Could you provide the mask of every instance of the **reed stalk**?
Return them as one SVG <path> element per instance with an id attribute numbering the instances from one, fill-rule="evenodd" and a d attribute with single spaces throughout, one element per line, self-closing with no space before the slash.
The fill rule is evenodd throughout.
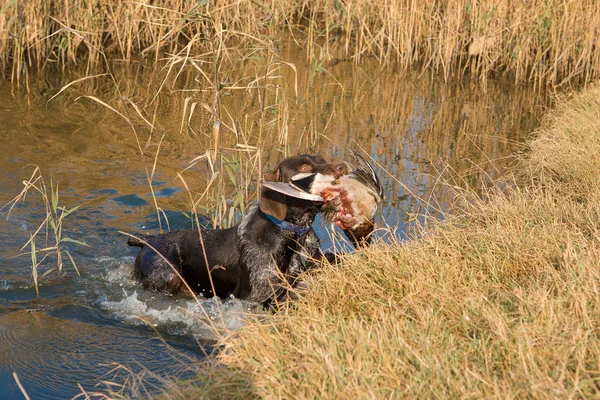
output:
<path id="1" fill-rule="evenodd" d="M 64 248 L 65 244 L 70 243 L 77 245 L 88 246 L 85 242 L 65 236 L 63 230 L 66 219 L 79 209 L 81 205 L 67 208 L 60 203 L 58 183 L 55 187 L 50 180 L 50 188 L 46 185 L 44 177 L 38 166 L 34 166 L 34 171 L 29 179 L 23 181 L 24 188 L 18 195 L 0 209 L 7 209 L 7 216 L 9 216 L 17 204 L 24 201 L 30 192 L 39 195 L 45 210 L 45 217 L 34 232 L 30 232 L 30 239 L 22 246 L 21 251 L 29 246 L 31 251 L 20 255 L 31 255 L 32 265 L 32 277 L 37 296 L 39 296 L 39 287 L 40 279 L 55 271 L 59 274 L 63 273 L 64 262 L 63 255 L 67 256 L 75 272 L 79 275 L 80 273 L 75 261 L 70 252 Z M 49 256 L 54 256 L 57 267 L 50 267 L 40 276 L 38 269 Z M 41 248 L 35 247 L 38 236 L 43 236 L 42 240 L 48 246 Z M 44 255 L 40 260 L 38 254 Z"/>
<path id="2" fill-rule="evenodd" d="M 359 0 L 287 0 L 264 2 L 226 0 L 217 2 L 188 0 L 136 1 L 108 1 L 22 2 L 10 0 L 0 8 L 0 69 L 16 83 L 24 83 L 34 71 L 51 66 L 65 68 L 75 65 L 85 65 L 88 71 L 105 68 L 108 60 L 154 62 L 166 55 L 215 53 L 219 50 L 223 60 L 238 55 L 245 59 L 256 51 L 256 41 L 275 42 L 286 36 L 305 48 L 307 56 L 321 67 L 347 61 L 358 63 L 367 57 L 375 57 L 381 64 L 407 71 L 416 66 L 447 78 L 463 72 L 483 80 L 503 74 L 518 82 L 533 82 L 540 87 L 548 85 L 555 87 L 580 82 L 589 82 L 598 77 L 600 62 L 599 48 L 600 8 L 591 0 L 525 2 L 518 0 L 475 1 L 459 0 L 400 1 L 378 0 L 367 2 Z M 218 49 L 210 38 L 220 34 Z"/>

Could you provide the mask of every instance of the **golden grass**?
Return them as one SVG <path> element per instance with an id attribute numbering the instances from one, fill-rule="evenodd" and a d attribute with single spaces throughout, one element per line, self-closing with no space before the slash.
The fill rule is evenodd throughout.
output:
<path id="1" fill-rule="evenodd" d="M 460 0 L 440 1 L 282 0 L 266 2 L 229 0 L 216 2 L 203 0 L 121 1 L 37 1 L 21 2 L 10 0 L 0 8 L 0 67 L 16 81 L 25 80 L 33 70 L 50 65 L 62 67 L 79 64 L 91 69 L 112 60 L 157 60 L 164 54 L 177 57 L 210 53 L 220 53 L 226 62 L 231 60 L 231 51 L 243 48 L 245 58 L 265 47 L 274 47 L 284 32 L 303 47 L 317 70 L 344 61 L 359 61 L 367 57 L 375 57 L 383 64 L 395 63 L 404 72 L 417 65 L 448 77 L 457 72 L 465 71 L 482 78 L 506 72 L 517 81 L 532 81 L 539 85 L 560 85 L 577 81 L 588 82 L 598 76 L 600 56 L 597 50 L 600 44 L 600 8 L 591 0 L 525 2 L 518 0 L 474 1 Z M 226 44 L 223 48 L 215 45 L 215 39 Z"/>
<path id="2" fill-rule="evenodd" d="M 332 399 L 385 398 L 559 398 L 599 396 L 600 386 L 600 343 L 598 335 L 600 316 L 600 274 L 598 250 L 600 246 L 600 171 L 597 145 L 600 141 L 600 86 L 596 86 L 563 103 L 551 115 L 517 166 L 519 187 L 489 190 L 485 201 L 466 193 L 454 215 L 443 222 L 429 226 L 419 239 L 388 245 L 380 244 L 345 258 L 341 266 L 324 266 L 321 272 L 309 278 L 309 288 L 304 297 L 285 311 L 248 325 L 223 342 L 224 350 L 208 364 L 200 366 L 199 380 L 180 384 L 165 394 L 165 398 L 328 398 Z"/>

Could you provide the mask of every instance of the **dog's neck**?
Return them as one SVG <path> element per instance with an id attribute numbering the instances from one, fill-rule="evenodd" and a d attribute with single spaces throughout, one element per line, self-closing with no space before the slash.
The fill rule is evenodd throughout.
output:
<path id="1" fill-rule="evenodd" d="M 283 230 L 290 231 L 294 232 L 300 236 L 302 236 L 309 232 L 313 227 L 310 225 L 302 225 L 294 224 L 285 220 L 281 221 L 271 215 L 264 213 L 264 214 L 268 220 L 278 227 Z"/>

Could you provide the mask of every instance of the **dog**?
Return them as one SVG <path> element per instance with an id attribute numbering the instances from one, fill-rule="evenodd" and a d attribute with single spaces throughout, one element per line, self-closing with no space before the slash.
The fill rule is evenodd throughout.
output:
<path id="1" fill-rule="evenodd" d="M 141 282 L 144 288 L 172 295 L 183 293 L 188 289 L 207 298 L 215 296 L 222 298 L 234 297 L 240 299 L 265 304 L 284 295 L 289 284 L 293 284 L 298 274 L 309 267 L 310 259 L 320 257 L 320 243 L 311 226 L 322 204 L 322 197 L 310 195 L 310 186 L 316 181 L 333 181 L 348 173 L 348 165 L 344 163 L 328 163 L 322 156 L 302 155 L 282 160 L 268 180 L 281 183 L 294 183 L 293 187 L 298 187 L 298 194 L 283 194 L 262 184 L 258 205 L 252 205 L 239 224 L 227 229 L 178 230 L 150 237 L 143 241 L 136 238 L 129 238 L 127 244 L 141 248 L 135 260 L 134 277 Z"/>

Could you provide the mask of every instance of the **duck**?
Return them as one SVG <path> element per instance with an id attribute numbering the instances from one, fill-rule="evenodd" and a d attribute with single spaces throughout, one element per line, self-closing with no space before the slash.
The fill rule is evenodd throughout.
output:
<path id="1" fill-rule="evenodd" d="M 318 182 L 314 182 L 310 190 L 313 195 L 322 197 L 323 203 L 321 214 L 332 223 L 340 228 L 357 249 L 366 247 L 371 244 L 375 226 L 374 218 L 384 198 L 384 190 L 378 175 L 370 163 L 358 153 L 352 151 L 353 162 L 346 162 L 349 172 L 336 179 L 323 179 Z"/>

